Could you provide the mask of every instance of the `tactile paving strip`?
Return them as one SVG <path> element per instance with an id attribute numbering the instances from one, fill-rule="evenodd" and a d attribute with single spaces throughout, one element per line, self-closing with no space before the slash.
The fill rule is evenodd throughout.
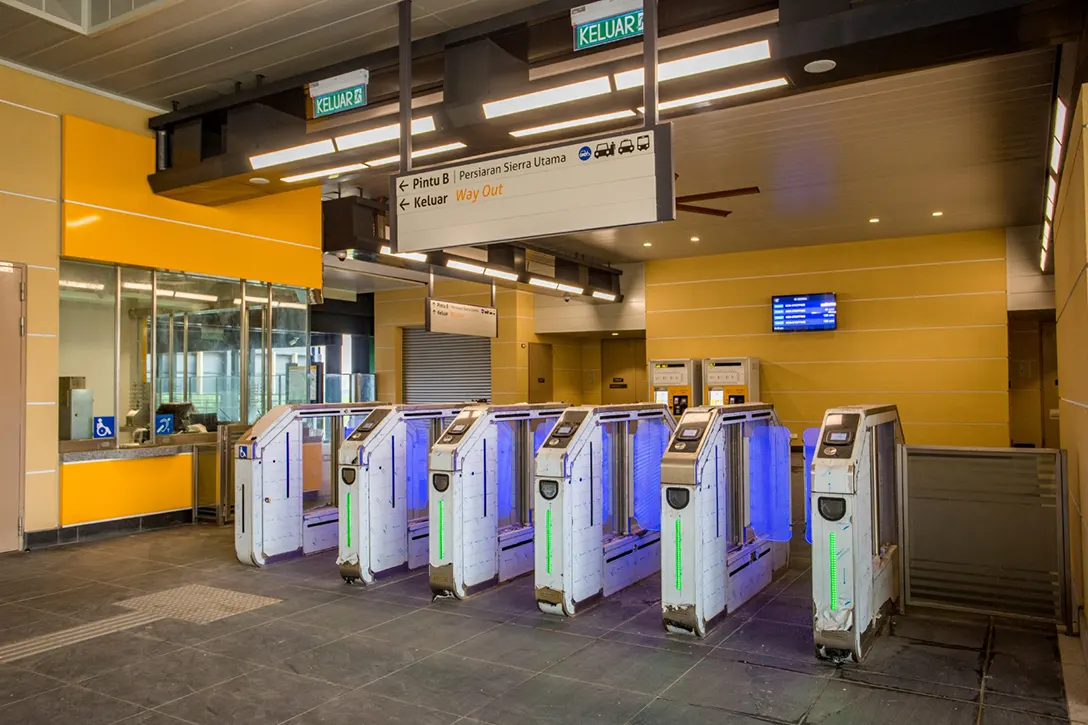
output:
<path id="1" fill-rule="evenodd" d="M 118 602 L 119 607 L 155 614 L 162 618 L 170 618 L 198 624 L 206 624 L 235 615 L 278 603 L 283 600 L 230 590 L 198 585 L 188 585 Z"/>

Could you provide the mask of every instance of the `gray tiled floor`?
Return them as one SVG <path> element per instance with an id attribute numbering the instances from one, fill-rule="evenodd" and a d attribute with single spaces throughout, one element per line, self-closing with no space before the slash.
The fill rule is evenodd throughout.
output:
<path id="1" fill-rule="evenodd" d="M 230 529 L 185 527 L 72 547 L 0 557 L 0 646 L 124 614 L 115 602 L 192 583 L 271 597 L 279 603 L 203 625 L 167 619 L 0 665 L 0 723 L 105 725 L 266 724 L 314 725 L 598 723 L 602 725 L 754 725 L 759 722 L 804 725 L 976 725 L 1054 725 L 1067 721 L 1057 641 L 1052 631 L 1000 621 L 900 616 L 860 667 L 834 668 L 812 657 L 808 576 L 801 562 L 702 641 L 668 636 L 661 627 L 657 578 L 631 588 L 567 620 L 538 613 L 528 577 L 464 601 L 431 602 L 424 574 L 403 575 L 366 588 L 341 584 L 331 554 L 300 559 L 257 570 L 236 563 Z"/>

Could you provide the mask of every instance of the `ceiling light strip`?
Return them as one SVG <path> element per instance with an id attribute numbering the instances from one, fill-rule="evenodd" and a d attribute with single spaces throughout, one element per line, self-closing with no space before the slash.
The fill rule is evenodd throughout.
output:
<path id="1" fill-rule="evenodd" d="M 467 148 L 466 144 L 460 142 L 457 142 L 430 148 L 418 150 L 412 153 L 412 158 L 414 159 Z M 367 161 L 366 165 L 370 167 L 378 167 L 398 163 L 400 159 L 399 155 Z"/>
<path id="2" fill-rule="evenodd" d="M 694 96 L 659 103 L 658 108 L 662 111 L 680 107 L 710 102 L 761 91 L 788 86 L 789 82 L 786 78 L 782 77 L 761 82 L 723 89 Z M 640 108 L 641 113 L 645 111 Z"/>
<path id="3" fill-rule="evenodd" d="M 575 83 L 482 104 L 485 117 L 491 119 L 536 109 L 548 107 L 568 102 L 609 94 L 612 90 L 609 77 L 605 76 Z"/>
<path id="4" fill-rule="evenodd" d="M 759 61 L 771 59 L 770 46 L 767 39 L 746 44 L 658 64 L 658 81 L 662 82 Z M 639 68 L 615 74 L 614 78 L 618 91 L 643 86 L 645 69 Z"/>
<path id="5" fill-rule="evenodd" d="M 331 176 L 354 171 L 362 170 L 366 168 L 365 164 L 361 163 L 354 163 L 347 165 L 305 173 L 281 178 L 281 182 L 291 183 Z"/>
<path id="6" fill-rule="evenodd" d="M 337 149 L 341 151 L 353 149 L 399 139 L 400 135 L 400 124 L 392 124 L 386 126 L 357 132 L 336 137 L 335 141 Z M 434 118 L 429 116 L 413 120 L 411 124 L 412 136 L 436 131 Z"/>
<path id="7" fill-rule="evenodd" d="M 554 123 L 510 132 L 510 135 L 518 138 L 585 126 L 617 120 L 636 117 L 636 113 L 631 110 L 624 110 L 615 112 Z"/>
<path id="8" fill-rule="evenodd" d="M 250 164 L 254 170 L 319 156 L 332 153 L 336 150 L 331 139 L 318 141 L 249 157 Z"/>

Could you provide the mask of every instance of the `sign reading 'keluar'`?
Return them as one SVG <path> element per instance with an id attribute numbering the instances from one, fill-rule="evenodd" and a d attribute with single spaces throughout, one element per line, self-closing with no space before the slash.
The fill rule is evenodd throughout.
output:
<path id="1" fill-rule="evenodd" d="M 582 50 L 643 35 L 644 29 L 644 20 L 642 0 L 603 0 L 571 9 L 571 19 L 574 30 L 574 50 Z"/>
<path id="2" fill-rule="evenodd" d="M 367 104 L 367 87 L 369 80 L 369 70 L 361 69 L 344 74 L 308 84 L 308 91 L 312 104 L 312 118 L 318 118 L 363 107 Z"/>

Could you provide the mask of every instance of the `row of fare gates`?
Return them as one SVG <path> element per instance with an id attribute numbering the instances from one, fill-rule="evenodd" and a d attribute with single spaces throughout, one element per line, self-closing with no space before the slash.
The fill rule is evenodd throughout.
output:
<path id="1" fill-rule="evenodd" d="M 788 567 L 791 532 L 791 436 L 769 404 L 754 403 L 753 361 L 744 359 L 731 377 L 726 399 L 692 407 L 702 396 L 692 383 L 714 366 L 712 361 L 660 361 L 649 364 L 655 403 L 578 406 L 543 404 L 354 405 L 349 412 L 360 420 L 339 448 L 336 505 L 306 510 L 298 481 L 303 421 L 328 406 L 283 406 L 268 413 L 236 446 L 236 553 L 242 563 L 260 567 L 286 557 L 337 549 L 338 574 L 348 583 L 369 584 L 394 573 L 426 568 L 433 597 L 461 599 L 531 573 L 540 611 L 571 618 L 593 603 L 661 572 L 663 627 L 675 634 L 705 637 L 720 620 L 760 592 Z M 864 643 L 896 602 L 898 577 L 895 469 L 886 465 L 903 436 L 894 405 L 828 410 L 821 428 L 811 430 L 806 481 L 812 503 L 806 537 L 812 542 L 816 655 L 834 660 L 861 659 Z"/>

